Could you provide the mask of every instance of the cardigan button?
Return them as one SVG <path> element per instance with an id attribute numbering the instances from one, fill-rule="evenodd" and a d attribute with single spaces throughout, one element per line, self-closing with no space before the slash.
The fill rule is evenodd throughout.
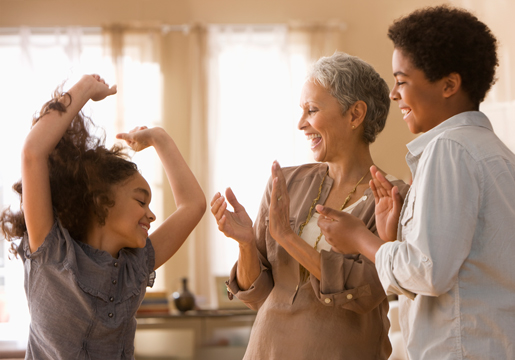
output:
<path id="1" fill-rule="evenodd" d="M 323 301 L 326 301 L 324 302 L 328 304 L 332 301 L 331 300 L 330 298 L 327 298 Z"/>
<path id="2" fill-rule="evenodd" d="M 108 316 L 110 318 L 112 318 L 114 316 L 113 313 L 109 313 Z"/>
<path id="3" fill-rule="evenodd" d="M 112 302 L 114 301 L 114 297 L 111 296 L 109 299 L 111 303 Z"/>
<path id="4" fill-rule="evenodd" d="M 351 294 L 349 294 L 346 296 L 348 300 L 351 300 L 353 297 L 353 295 Z"/>

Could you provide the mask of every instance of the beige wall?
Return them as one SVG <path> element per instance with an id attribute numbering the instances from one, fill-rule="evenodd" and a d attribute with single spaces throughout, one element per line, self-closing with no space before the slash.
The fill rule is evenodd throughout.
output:
<path id="1" fill-rule="evenodd" d="M 121 23 L 148 25 L 170 24 L 175 25 L 201 23 L 288 23 L 297 22 L 322 23 L 337 21 L 345 23 L 346 27 L 339 50 L 358 56 L 371 63 L 388 82 L 392 85 L 391 66 L 392 46 L 385 33 L 393 20 L 422 6 L 440 4 L 444 1 L 422 0 L 221 0 L 6 0 L 0 0 L 0 27 L 35 26 L 97 26 Z M 515 54 L 511 55 L 511 49 L 515 49 L 515 39 L 511 36 L 513 28 L 511 17 L 515 9 L 515 5 L 509 0 L 453 0 L 449 2 L 471 9 L 491 27 L 501 42 L 501 63 L 499 89 L 496 96 L 503 101 L 513 100 L 512 88 L 515 84 L 513 76 L 506 76 L 510 69 L 514 69 Z M 166 128 L 174 134 L 180 148 L 186 158 L 190 155 L 189 140 L 190 127 L 188 121 L 190 111 L 181 94 L 189 87 L 187 76 L 170 78 L 165 75 L 188 66 L 185 62 L 187 57 L 176 51 L 161 55 L 167 57 L 169 69 L 163 69 L 164 79 L 163 90 L 168 100 L 164 106 L 174 109 L 174 118 L 164 119 Z M 386 128 L 372 148 L 373 156 L 377 164 L 386 171 L 405 180 L 409 180 L 409 170 L 404 161 L 405 145 L 415 137 L 409 132 L 395 103 L 392 107 Z M 187 245 L 166 265 L 167 281 L 165 288 L 170 291 L 178 288 L 179 278 L 192 273 L 192 263 Z M 168 40 L 181 42 L 180 37 L 171 33 Z M 172 205 L 168 205 L 164 214 L 173 211 Z M 165 196 L 172 199 L 169 191 Z M 187 49 L 187 44 L 183 44 L 183 49 Z"/>
<path id="2" fill-rule="evenodd" d="M 514 98 L 515 78 L 509 73 L 515 63 L 515 53 L 512 57 L 509 49 L 515 49 L 515 37 L 511 37 L 513 26 L 510 17 L 515 11 L 515 3 L 505 0 L 462 0 L 446 1 L 424 0 L 362 0 L 358 1 L 342 0 L 137 0 L 75 0 L 71 1 L 37 0 L 0 0 L 0 27 L 33 26 L 98 26 L 116 23 L 147 24 L 240 23 L 275 23 L 340 21 L 347 25 L 339 50 L 358 56 L 371 63 L 390 84 L 393 80 L 391 73 L 391 42 L 387 39 L 386 30 L 393 20 L 419 7 L 449 2 L 470 9 L 489 25 L 500 40 L 501 67 L 498 74 L 500 78 L 495 94 L 500 101 L 510 101 Z M 409 170 L 404 162 L 405 144 L 413 139 L 402 119 L 394 102 L 386 128 L 372 148 L 374 159 L 380 167 L 402 179 L 409 180 Z M 188 131 L 188 123 L 176 129 Z M 189 144 L 184 144 L 183 150 L 187 150 Z"/>

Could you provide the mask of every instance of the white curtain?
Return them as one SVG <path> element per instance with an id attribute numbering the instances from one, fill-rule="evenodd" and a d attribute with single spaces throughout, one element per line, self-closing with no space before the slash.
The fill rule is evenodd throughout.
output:
<path id="1" fill-rule="evenodd" d="M 161 55 L 161 34 L 160 29 L 133 30 L 117 26 L 103 28 L 103 35 L 104 55 L 112 67 L 112 83 L 117 84 L 118 93 L 111 99 L 115 102 L 115 106 L 108 119 L 103 125 L 106 130 L 108 142 L 113 143 L 117 132 L 127 132 L 138 126 L 162 126 L 162 79 L 160 63 Z M 149 184 L 152 190 L 151 210 L 156 214 L 156 221 L 152 224 L 152 228 L 156 228 L 164 221 L 163 200 L 163 171 L 159 160 L 153 148 L 136 153 L 130 150 L 131 160 L 137 164 L 140 171 Z M 162 290 L 165 286 L 165 276 L 159 268 L 154 290 Z"/>
<path id="2" fill-rule="evenodd" d="M 3 30 L 0 34 L 0 78 L 2 82 L 0 89 L 0 105 L 2 109 L 0 139 L 0 150 L 3 155 L 0 159 L 0 209 L 9 206 L 14 210 L 19 209 L 19 198 L 9 189 L 20 177 L 20 160 L 21 146 L 30 128 L 32 117 L 50 97 L 54 89 L 66 79 L 65 91 L 84 74 L 98 73 L 110 84 L 118 83 L 119 94 L 99 102 L 90 102 L 84 107 L 85 114 L 90 116 L 96 124 L 105 129 L 107 146 L 111 146 L 115 140 L 115 134 L 120 131 L 127 131 L 138 125 L 160 126 L 162 117 L 160 68 L 158 64 L 160 44 L 159 37 L 153 32 L 146 31 L 133 33 L 103 31 L 99 28 L 66 28 L 46 29 L 23 28 L 18 30 Z M 13 341 L 23 348 L 26 343 L 29 319 L 23 285 L 23 267 L 20 260 L 7 260 L 8 243 L 2 240 L 2 258 L 0 262 L 0 341 Z M 153 190 L 153 209 L 160 222 L 163 218 L 162 171 L 155 154 L 150 151 L 135 154 L 133 158 Z M 164 276 L 160 276 L 161 281 L 156 287 L 163 287 Z"/>
<path id="3" fill-rule="evenodd" d="M 261 198 L 271 171 L 272 162 L 277 159 L 282 166 L 291 166 L 311 161 L 309 148 L 302 132 L 296 128 L 300 111 L 299 102 L 300 90 L 305 78 L 309 57 L 309 46 L 292 46 L 289 41 L 289 32 L 287 26 L 210 26 L 209 31 L 209 101 L 208 110 L 209 156 L 208 161 L 210 172 L 209 199 L 218 191 L 224 193 L 226 187 L 231 187 L 241 203 L 245 206 L 251 218 L 255 218 Z M 226 238 L 217 229 L 214 219 L 210 214 L 212 275 L 227 275 L 237 258 L 238 250 L 237 242 Z"/>
<path id="4" fill-rule="evenodd" d="M 2 85 L 0 89 L 0 106 L 2 113 L 0 120 L 0 177 L 0 209 L 9 206 L 14 210 L 19 209 L 19 199 L 11 189 L 12 184 L 19 180 L 21 172 L 20 165 L 21 146 L 30 128 L 32 117 L 50 97 L 54 89 L 66 80 L 68 85 L 76 81 L 81 74 L 103 67 L 100 30 L 96 29 L 69 28 L 65 29 L 23 29 L 4 31 L 0 33 L 0 77 Z M 20 260 L 8 260 L 8 249 L 10 244 L 2 240 L 0 244 L 3 256 L 0 265 L 0 340 L 12 342 L 20 347 L 25 347 L 28 332 L 29 316 L 23 286 L 23 267 Z"/>

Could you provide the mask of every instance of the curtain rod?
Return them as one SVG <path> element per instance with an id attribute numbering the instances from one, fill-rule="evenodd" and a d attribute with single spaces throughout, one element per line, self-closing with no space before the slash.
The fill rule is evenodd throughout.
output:
<path id="1" fill-rule="evenodd" d="M 91 27 L 71 26 L 67 27 L 63 26 L 45 27 L 39 27 L 21 26 L 19 27 L 0 27 L 0 34 L 17 34 L 23 29 L 28 29 L 32 33 L 40 33 L 47 34 L 65 32 L 69 29 L 80 29 L 81 32 L 86 33 L 100 33 L 103 29 L 100 27 Z"/>
<path id="2" fill-rule="evenodd" d="M 213 28 L 253 29 L 260 30 L 265 30 L 278 27 L 286 27 L 297 30 L 302 29 L 317 29 L 315 28 L 333 29 L 343 31 L 347 30 L 347 23 L 340 21 L 335 20 L 322 23 L 312 22 L 308 23 L 299 21 L 292 21 L 288 23 L 252 24 L 239 24 L 235 23 L 219 24 L 191 24 L 175 25 L 167 24 L 153 25 L 137 23 L 131 24 L 114 24 L 103 27 L 60 26 L 48 27 L 32 27 L 28 26 L 12 27 L 0 27 L 0 34 L 18 34 L 21 29 L 27 29 L 32 33 L 38 33 L 47 34 L 65 32 L 69 29 L 80 29 L 81 33 L 92 34 L 101 33 L 104 28 L 117 28 L 127 30 L 152 31 L 159 30 L 164 33 L 175 32 L 179 32 L 188 33 L 191 29 L 200 28 L 208 29 Z"/>

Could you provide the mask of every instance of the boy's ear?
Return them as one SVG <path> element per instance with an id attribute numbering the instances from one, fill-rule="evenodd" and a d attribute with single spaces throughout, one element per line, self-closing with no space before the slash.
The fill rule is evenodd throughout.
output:
<path id="1" fill-rule="evenodd" d="M 446 99 L 456 94 L 461 88 L 461 83 L 462 83 L 460 74 L 456 73 L 452 73 L 442 79 L 444 80 L 443 95 Z"/>

